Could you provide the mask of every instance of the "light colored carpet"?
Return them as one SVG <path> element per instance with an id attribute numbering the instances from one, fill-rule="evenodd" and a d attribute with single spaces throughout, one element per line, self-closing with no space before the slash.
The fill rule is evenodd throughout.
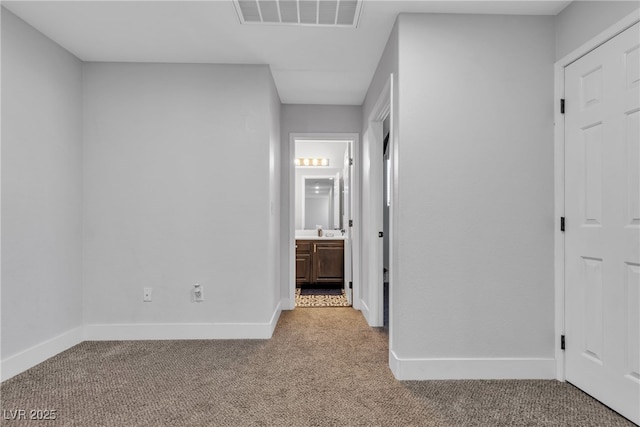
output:
<path id="1" fill-rule="evenodd" d="M 381 330 L 368 327 L 361 314 L 350 308 L 295 309 L 283 313 L 271 340 L 85 342 L 3 383 L 0 387 L 1 410 L 30 409 L 56 409 L 57 421 L 31 423 L 37 426 L 355 426 L 578 426 L 583 427 L 632 426 L 627 421 L 570 385 L 552 381 L 446 381 L 402 382 L 395 380 L 387 366 L 387 337 Z M 29 425 L 2 420 L 2 426 Z"/>
<path id="2" fill-rule="evenodd" d="M 296 307 L 306 308 L 317 307 L 346 307 L 350 306 L 344 291 L 339 295 L 301 295 L 301 291 L 300 288 L 296 288 Z"/>

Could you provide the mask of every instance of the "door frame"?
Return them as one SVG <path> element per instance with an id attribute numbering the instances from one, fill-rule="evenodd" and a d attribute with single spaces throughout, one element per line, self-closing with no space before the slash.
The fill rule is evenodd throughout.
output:
<path id="1" fill-rule="evenodd" d="M 368 203 L 366 222 L 363 215 L 363 248 L 366 236 L 367 246 L 374 248 L 362 253 L 363 280 L 368 281 L 362 285 L 368 287 L 368 302 L 362 301 L 363 313 L 370 326 L 379 327 L 383 326 L 384 320 L 384 281 L 382 269 L 384 264 L 383 257 L 383 239 L 378 237 L 378 232 L 383 230 L 383 215 L 382 211 L 383 193 L 383 169 L 382 165 L 383 157 L 383 121 L 389 116 L 389 148 L 391 169 L 390 173 L 391 185 L 391 203 L 389 214 L 389 343 L 392 344 L 392 287 L 397 278 L 396 261 L 397 248 L 396 235 L 397 227 L 395 209 L 395 205 L 397 198 L 397 155 L 395 135 L 395 126 L 393 114 L 393 90 L 394 74 L 391 73 L 381 91 L 366 122 L 365 134 L 363 138 L 363 144 L 367 144 L 367 159 L 363 148 L 363 165 L 368 165 L 368 173 L 365 186 L 365 175 L 363 170 L 363 195 L 366 190 Z M 363 196 L 363 207 L 366 201 Z"/>
<path id="2" fill-rule="evenodd" d="M 289 136 L 289 155 L 287 160 L 289 165 L 289 239 L 287 243 L 290 249 L 288 260 L 288 307 L 283 303 L 283 309 L 295 310 L 295 291 L 296 287 L 295 270 L 295 169 L 294 161 L 295 157 L 295 140 L 321 140 L 350 141 L 351 147 L 351 154 L 353 161 L 353 168 L 351 172 L 351 216 L 354 221 L 354 225 L 351 230 L 351 237 L 352 263 L 351 272 L 353 285 L 352 292 L 352 308 L 360 310 L 360 235 L 359 231 L 361 214 L 360 201 L 360 137 L 358 133 L 307 133 L 291 132 Z"/>
<path id="3" fill-rule="evenodd" d="M 560 229 L 560 218 L 565 216 L 565 126 L 564 117 L 560 109 L 560 99 L 564 99 L 565 94 L 564 71 L 566 67 L 616 36 L 640 21 L 640 10 L 636 10 L 585 43 L 558 61 L 554 65 L 554 203 L 554 282 L 555 304 L 555 345 L 556 379 L 562 382 L 566 381 L 565 372 L 565 355 L 561 347 L 561 338 L 565 333 L 565 245 L 564 234 Z"/>

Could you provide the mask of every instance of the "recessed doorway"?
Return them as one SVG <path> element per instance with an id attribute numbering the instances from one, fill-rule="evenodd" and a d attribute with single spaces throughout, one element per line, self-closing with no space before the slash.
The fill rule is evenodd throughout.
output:
<path id="1" fill-rule="evenodd" d="M 290 201 L 293 208 L 290 227 L 293 248 L 290 264 L 291 282 L 289 288 L 292 309 L 301 296 L 309 296 L 308 300 L 331 302 L 330 306 L 357 306 L 358 286 L 353 273 L 357 270 L 357 235 L 352 225 L 358 207 L 356 191 L 352 178 L 355 170 L 354 153 L 358 139 L 357 134 L 290 134 L 290 142 L 293 148 L 291 162 L 291 192 Z"/>

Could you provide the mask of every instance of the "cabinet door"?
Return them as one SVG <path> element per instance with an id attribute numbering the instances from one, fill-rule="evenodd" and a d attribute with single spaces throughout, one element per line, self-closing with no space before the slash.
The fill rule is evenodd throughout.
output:
<path id="1" fill-rule="evenodd" d="M 309 284 L 311 280 L 311 268 L 312 264 L 311 259 L 311 253 L 296 253 L 296 284 Z"/>
<path id="2" fill-rule="evenodd" d="M 343 241 L 333 241 L 331 242 L 322 242 L 314 244 L 313 263 L 313 282 L 318 283 L 343 283 L 343 278 L 344 264 L 343 245 Z"/>

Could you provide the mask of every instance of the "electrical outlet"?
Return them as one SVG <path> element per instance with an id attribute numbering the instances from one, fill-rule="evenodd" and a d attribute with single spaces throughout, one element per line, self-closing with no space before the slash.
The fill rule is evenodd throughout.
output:
<path id="1" fill-rule="evenodd" d="M 152 288 L 150 287 L 145 287 L 143 291 L 143 301 L 146 302 L 151 302 L 152 300 Z"/>
<path id="2" fill-rule="evenodd" d="M 203 285 L 197 283 L 195 284 L 194 285 L 193 294 L 193 298 L 194 302 L 200 302 L 204 301 L 203 286 Z"/>

